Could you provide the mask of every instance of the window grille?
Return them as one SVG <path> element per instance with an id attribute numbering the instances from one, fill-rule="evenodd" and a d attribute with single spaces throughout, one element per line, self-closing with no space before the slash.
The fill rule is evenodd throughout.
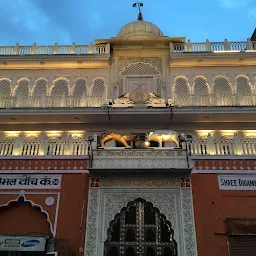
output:
<path id="1" fill-rule="evenodd" d="M 114 220 L 110 222 L 107 235 L 107 240 L 105 241 L 104 256 L 117 256 L 121 255 L 130 256 L 134 255 L 135 256 L 143 255 L 148 256 L 158 255 L 165 256 L 177 256 L 177 244 L 173 237 L 174 232 L 170 223 L 163 214 L 161 214 L 157 208 L 153 207 L 152 203 L 146 201 L 140 198 L 128 203 L 127 207 L 122 209 L 120 213 L 116 215 Z"/>
<path id="2" fill-rule="evenodd" d="M 80 79 L 77 79 L 76 84 L 74 90 L 73 96 L 76 98 L 80 98 L 83 95 L 87 95 L 87 93 L 86 80 L 82 78 L 78 78 Z"/>
<path id="3" fill-rule="evenodd" d="M 10 81 L 6 79 L 2 79 L 1 81 L 0 79 L 0 107 L 2 108 L 11 107 L 12 105 L 12 101 L 10 97 L 11 96 L 11 92 L 10 85 L 11 87 Z"/>
<path id="4" fill-rule="evenodd" d="M 124 94 L 124 90 L 123 79 L 120 79 L 118 83 L 118 96 L 116 97 L 118 97 Z"/>
<path id="5" fill-rule="evenodd" d="M 215 104 L 219 106 L 229 106 L 233 105 L 233 100 L 231 88 L 227 79 L 222 77 L 217 77 L 214 81 L 214 88 Z"/>
<path id="6" fill-rule="evenodd" d="M 160 72 L 153 66 L 149 63 L 140 62 L 138 63 L 131 64 L 125 67 L 121 74 L 122 75 L 126 76 L 127 75 L 131 76 L 132 75 L 160 75 Z"/>
<path id="7" fill-rule="evenodd" d="M 97 79 L 93 81 L 95 82 L 94 83 L 92 89 L 92 96 L 101 98 L 102 100 L 104 97 L 106 92 L 105 83 L 104 85 L 104 80 L 102 79 Z"/>
<path id="8" fill-rule="evenodd" d="M 236 95 L 238 99 L 239 105 L 254 105 L 254 98 L 252 94 L 252 93 L 248 79 L 249 78 L 243 77 L 245 76 L 241 76 L 237 78 L 237 86 Z"/>
<path id="9" fill-rule="evenodd" d="M 36 97 L 46 96 L 47 94 L 47 83 L 45 79 L 41 79 L 37 81 L 33 92 L 33 96 Z"/>
<path id="10" fill-rule="evenodd" d="M 198 106 L 209 106 L 210 104 L 210 99 L 209 97 L 207 84 L 206 79 L 199 77 L 194 79 L 194 89 L 195 105 Z"/>
<path id="11" fill-rule="evenodd" d="M 175 98 L 174 100 L 176 105 L 181 106 L 186 106 L 190 105 L 189 88 L 188 90 L 187 80 L 184 78 L 177 78 L 175 82 L 175 88 L 174 86 L 175 92 Z"/>
<path id="12" fill-rule="evenodd" d="M 157 94 L 159 97 L 162 97 L 162 85 L 161 78 L 157 78 L 156 80 Z"/>

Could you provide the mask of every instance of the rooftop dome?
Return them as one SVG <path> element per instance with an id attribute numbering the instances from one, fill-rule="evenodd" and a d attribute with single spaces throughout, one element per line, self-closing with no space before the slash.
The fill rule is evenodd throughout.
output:
<path id="1" fill-rule="evenodd" d="M 136 20 L 138 21 L 131 22 L 122 27 L 117 36 L 118 37 L 125 37 L 144 36 L 155 37 L 159 37 L 163 36 L 163 34 L 161 30 L 154 24 L 153 23 L 142 20 Z"/>

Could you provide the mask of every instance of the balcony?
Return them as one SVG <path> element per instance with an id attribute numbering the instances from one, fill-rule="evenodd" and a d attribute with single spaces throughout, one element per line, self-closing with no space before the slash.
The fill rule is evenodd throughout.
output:
<path id="1" fill-rule="evenodd" d="M 93 45 L 92 43 L 88 45 L 75 45 L 75 42 L 71 45 L 59 45 L 56 43 L 52 46 L 39 46 L 35 43 L 31 46 L 20 46 L 18 43 L 14 46 L 0 46 L 0 56 L 2 55 L 6 56 L 11 55 L 17 55 L 21 56 L 30 55 L 73 55 L 96 54 L 109 54 L 110 52 L 110 45 L 108 44 L 101 44 Z"/>
<path id="2" fill-rule="evenodd" d="M 89 155 L 89 148 L 88 136 L 84 136 L 83 134 L 63 134 L 59 132 L 51 132 L 47 134 L 43 132 L 27 132 L 18 134 L 18 132 L 6 132 L 6 134 L 1 136 L 0 143 L 0 156 L 63 156 L 67 155 L 78 156 L 82 156 Z"/>
<path id="3" fill-rule="evenodd" d="M 170 43 L 170 50 L 171 54 L 176 53 L 193 52 L 197 53 L 200 52 L 211 52 L 215 53 L 222 52 L 245 52 L 256 51 L 256 42 L 249 39 L 247 41 L 235 42 L 228 42 L 228 39 L 223 42 L 209 42 L 209 40 L 206 40 L 206 42 L 200 42 L 192 43 L 189 39 L 187 43 Z"/>
<path id="4" fill-rule="evenodd" d="M 109 175 L 126 176 L 131 176 L 137 174 L 142 176 L 159 175 L 157 176 L 166 175 L 179 176 L 188 175 L 191 171 L 188 166 L 188 163 L 186 150 L 180 149 L 159 148 L 137 149 L 131 149 L 119 148 L 110 149 L 104 148 L 106 149 L 101 149 L 93 150 L 92 154 L 92 167 L 90 171 L 93 174 L 103 176 Z"/>

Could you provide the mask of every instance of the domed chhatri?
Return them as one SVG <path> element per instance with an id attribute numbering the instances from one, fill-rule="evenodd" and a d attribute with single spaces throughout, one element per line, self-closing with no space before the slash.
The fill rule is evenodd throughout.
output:
<path id="1" fill-rule="evenodd" d="M 162 31 L 154 24 L 153 23 L 142 20 L 136 20 L 138 21 L 131 22 L 122 27 L 117 36 L 118 37 L 131 37 L 138 36 L 157 37 L 162 37 L 163 35 Z"/>

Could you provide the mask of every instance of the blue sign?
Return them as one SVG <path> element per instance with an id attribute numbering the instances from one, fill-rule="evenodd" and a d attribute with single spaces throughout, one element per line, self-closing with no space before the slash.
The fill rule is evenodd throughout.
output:
<path id="1" fill-rule="evenodd" d="M 40 241 L 38 240 L 30 240 L 25 242 L 24 242 L 20 245 L 23 247 L 31 247 L 36 245 L 40 243 Z"/>

